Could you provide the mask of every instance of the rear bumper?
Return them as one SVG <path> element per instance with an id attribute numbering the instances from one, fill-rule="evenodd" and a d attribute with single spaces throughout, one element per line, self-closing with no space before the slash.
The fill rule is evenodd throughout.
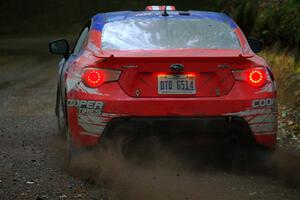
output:
<path id="1" fill-rule="evenodd" d="M 232 128 L 232 124 L 228 123 L 233 119 L 243 125 L 241 129 L 251 136 L 255 142 L 269 148 L 275 148 L 276 143 L 277 121 L 277 112 L 276 93 L 255 91 L 244 93 L 238 91 L 245 91 L 242 86 L 235 85 L 232 91 L 226 96 L 214 98 L 138 98 L 128 97 L 120 88 L 116 82 L 102 86 L 101 91 L 73 91 L 68 94 L 68 117 L 70 131 L 75 141 L 78 145 L 89 146 L 98 144 L 103 136 L 107 135 L 112 125 L 125 120 L 133 122 L 138 121 L 149 121 L 144 123 L 152 125 L 147 127 L 156 127 L 156 124 L 173 124 L 173 127 L 177 127 L 176 130 L 182 129 L 187 130 L 185 127 L 192 128 L 192 132 L 204 132 L 214 134 L 220 130 L 226 134 Z M 175 123 L 186 124 L 180 128 Z"/>
<path id="2" fill-rule="evenodd" d="M 176 144 L 193 145 L 213 145 L 228 144 L 233 141 L 237 143 L 237 145 L 244 146 L 250 146 L 255 144 L 255 139 L 247 123 L 243 118 L 233 117 L 122 117 L 114 119 L 106 126 L 102 139 L 105 140 L 110 138 L 128 136 L 126 135 L 135 134 L 142 137 L 156 136 L 161 139 L 161 142 L 169 143 L 176 140 Z"/>

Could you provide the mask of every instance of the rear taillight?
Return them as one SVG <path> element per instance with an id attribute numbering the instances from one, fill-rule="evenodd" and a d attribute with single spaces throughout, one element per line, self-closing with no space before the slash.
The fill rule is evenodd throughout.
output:
<path id="1" fill-rule="evenodd" d="M 255 69 L 250 71 L 249 70 L 247 77 L 248 75 L 248 82 L 253 85 L 258 87 L 264 85 L 266 81 L 266 72 L 262 69 Z"/>
<path id="2" fill-rule="evenodd" d="M 86 70 L 83 75 L 83 81 L 85 85 L 89 87 L 94 88 L 101 86 L 104 82 L 104 76 L 102 72 L 103 71 L 92 69 L 90 70 Z"/>
<path id="3" fill-rule="evenodd" d="M 255 86 L 256 87 L 261 87 L 265 85 L 267 81 L 268 77 L 268 76 L 265 69 L 263 68 L 254 68 L 247 70 L 243 70 L 233 71 L 233 74 L 236 80 L 242 81 L 246 81 L 247 82 L 251 85 Z"/>
<path id="4" fill-rule="evenodd" d="M 95 88 L 99 87 L 106 82 L 118 81 L 116 80 L 118 80 L 121 73 L 120 71 L 105 69 L 87 68 L 88 69 L 84 69 L 82 76 L 82 81 L 86 86 L 91 88 Z"/>

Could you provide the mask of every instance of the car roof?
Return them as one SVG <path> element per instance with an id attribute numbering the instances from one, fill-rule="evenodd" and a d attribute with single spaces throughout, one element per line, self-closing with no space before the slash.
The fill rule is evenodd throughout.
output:
<path id="1" fill-rule="evenodd" d="M 184 12 L 178 11 L 168 11 L 169 16 L 162 16 L 162 12 L 160 11 L 121 11 L 117 12 L 99 13 L 92 18 L 92 26 L 91 28 L 98 31 L 102 31 L 103 28 L 106 23 L 117 21 L 120 21 L 128 19 L 157 19 L 161 18 L 184 19 L 209 19 L 219 21 L 225 23 L 231 27 L 232 29 L 236 29 L 238 27 L 236 23 L 227 15 L 223 13 L 203 11 L 187 11 L 183 13 Z"/>

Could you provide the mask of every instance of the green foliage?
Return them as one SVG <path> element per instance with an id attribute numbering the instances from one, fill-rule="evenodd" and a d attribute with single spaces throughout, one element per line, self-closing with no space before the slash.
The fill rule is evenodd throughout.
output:
<path id="1" fill-rule="evenodd" d="M 291 108 L 296 116 L 296 120 L 300 122 L 300 63 L 296 61 L 295 56 L 295 52 L 287 49 L 280 49 L 277 45 L 273 46 L 274 47 L 263 51 L 260 56 L 264 57 L 268 62 L 271 67 L 276 79 L 276 83 L 278 87 L 278 99 L 281 105 L 287 105 L 290 110 Z"/>
<path id="2" fill-rule="evenodd" d="M 299 54 L 300 46 L 300 0 L 245 0 L 241 1 L 237 0 L 228 1 L 225 5 L 228 9 L 229 8 L 234 17 L 237 22 L 247 35 L 249 35 L 263 39 L 264 43 L 268 46 L 271 46 L 275 44 L 279 44 L 281 48 L 287 48 L 299 50 L 295 54 L 298 61 L 300 58 L 300 52 Z"/>

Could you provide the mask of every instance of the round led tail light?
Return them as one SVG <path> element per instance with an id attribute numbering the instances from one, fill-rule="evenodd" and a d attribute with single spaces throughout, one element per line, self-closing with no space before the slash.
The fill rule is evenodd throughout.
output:
<path id="1" fill-rule="evenodd" d="M 265 70 L 261 69 L 252 69 L 254 70 L 250 70 L 247 75 L 247 80 L 250 84 L 258 87 L 264 85 L 266 81 L 266 79 L 267 79 Z"/>
<path id="2" fill-rule="evenodd" d="M 104 79 L 103 72 L 99 70 L 95 69 L 90 69 L 85 71 L 82 77 L 83 81 L 83 82 L 87 87 L 96 88 L 100 86 L 104 83 Z"/>

